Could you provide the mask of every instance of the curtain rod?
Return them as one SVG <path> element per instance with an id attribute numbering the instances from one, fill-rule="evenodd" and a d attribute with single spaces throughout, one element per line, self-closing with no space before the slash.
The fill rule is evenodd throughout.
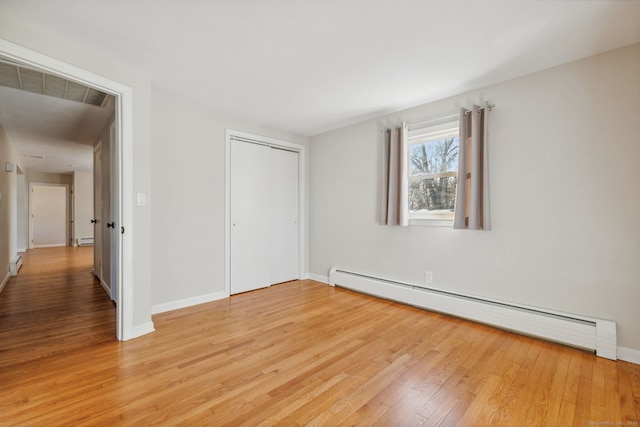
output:
<path id="1" fill-rule="evenodd" d="M 412 126 L 438 121 L 444 121 L 447 119 L 451 119 L 458 118 L 460 114 L 454 114 L 446 116 L 441 116 L 436 118 L 415 122 L 407 123 L 408 126 Z"/>
<path id="2" fill-rule="evenodd" d="M 495 104 L 487 102 L 485 106 L 486 107 L 479 107 L 479 110 L 489 109 L 487 110 L 491 111 L 495 106 Z M 472 110 L 467 110 L 467 112 L 471 111 Z"/>
<path id="3" fill-rule="evenodd" d="M 452 114 L 452 115 L 437 117 L 432 119 L 415 122 L 407 123 L 408 126 L 413 126 L 432 122 L 445 120 L 448 119 L 458 118 L 460 114 Z M 486 108 L 490 111 L 495 107 L 495 103 L 489 103 L 487 102 L 485 107 L 480 107 L 481 110 Z"/>

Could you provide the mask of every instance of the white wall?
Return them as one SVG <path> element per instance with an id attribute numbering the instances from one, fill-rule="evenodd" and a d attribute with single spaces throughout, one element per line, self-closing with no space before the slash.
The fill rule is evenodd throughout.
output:
<path id="1" fill-rule="evenodd" d="M 147 198 L 147 202 L 152 208 L 152 262 L 154 267 L 152 273 L 152 298 L 154 307 L 182 300 L 197 299 L 202 300 L 224 292 L 225 230 L 225 142 L 227 128 L 306 145 L 308 138 L 252 124 L 207 110 L 205 106 L 197 106 L 183 101 L 179 95 L 174 95 L 157 87 L 152 87 L 152 180 L 154 187 L 154 199 Z"/>
<path id="2" fill-rule="evenodd" d="M 310 152 L 310 274 L 327 277 L 329 268 L 334 265 L 424 284 L 426 270 L 433 271 L 433 286 L 573 313 L 615 320 L 618 326 L 618 346 L 640 350 L 640 287 L 637 280 L 640 275 L 640 190 L 640 45 L 634 45 L 503 83 L 311 138 Z M 456 113 L 459 107 L 489 100 L 497 104 L 490 117 L 490 142 L 492 230 L 487 232 L 422 226 L 388 227 L 377 225 L 379 172 L 380 126 L 404 120 L 408 122 Z"/>
<path id="3" fill-rule="evenodd" d="M 84 237 L 93 237 L 93 224 L 90 222 L 93 217 L 93 174 L 90 172 L 80 172 L 76 171 L 73 175 L 73 198 L 74 216 L 73 220 L 74 232 L 74 245 L 77 245 L 77 239 Z"/>
<path id="4" fill-rule="evenodd" d="M 1 197 L 0 204 L 0 292 L 9 278 L 8 271 L 9 261 L 17 254 L 17 170 L 19 166 L 19 158 L 10 140 L 1 123 L 0 124 L 0 193 Z M 12 172 L 5 172 L 5 163 L 12 163 L 14 167 Z"/>

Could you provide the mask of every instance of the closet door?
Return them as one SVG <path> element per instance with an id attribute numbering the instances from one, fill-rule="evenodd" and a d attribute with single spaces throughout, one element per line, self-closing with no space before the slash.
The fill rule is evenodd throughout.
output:
<path id="1" fill-rule="evenodd" d="M 230 171 L 230 293 L 234 294 L 269 286 L 272 282 L 270 281 L 271 261 L 270 255 L 271 235 L 271 205 L 269 177 L 272 169 L 268 161 L 271 149 L 266 146 L 231 140 Z"/>
<path id="2" fill-rule="evenodd" d="M 298 197 L 299 191 L 298 184 L 298 153 L 282 149 L 272 148 L 270 154 L 271 174 L 271 228 L 272 232 L 271 253 L 271 284 L 280 283 L 300 278 L 299 277 L 298 247 L 299 243 L 298 215 L 299 208 Z"/>

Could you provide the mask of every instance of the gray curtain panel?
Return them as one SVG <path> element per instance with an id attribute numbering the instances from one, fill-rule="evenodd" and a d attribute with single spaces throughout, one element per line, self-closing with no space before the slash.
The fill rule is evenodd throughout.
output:
<path id="1" fill-rule="evenodd" d="M 491 226 L 490 219 L 489 185 L 488 142 L 488 109 L 477 106 L 473 106 L 472 110 L 460 109 L 459 150 L 459 162 L 455 211 L 454 228 L 459 229 L 490 230 Z"/>
<path id="2" fill-rule="evenodd" d="M 408 175 L 406 159 L 408 155 L 407 128 L 406 122 L 394 129 L 387 128 L 384 133 L 383 148 L 381 199 L 380 222 L 383 225 L 393 225 L 408 226 Z"/>

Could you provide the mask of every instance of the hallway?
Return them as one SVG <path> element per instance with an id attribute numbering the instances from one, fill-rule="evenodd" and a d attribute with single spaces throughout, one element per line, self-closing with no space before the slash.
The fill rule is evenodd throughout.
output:
<path id="1" fill-rule="evenodd" d="M 93 247 L 57 247 L 53 248 L 32 249 L 23 255 L 23 266 L 18 275 L 10 280 L 0 295 L 0 357 L 2 363 L 0 370 L 13 369 L 30 362 L 38 361 L 62 353 L 75 351 L 104 342 L 116 342 L 116 319 L 115 306 L 93 275 Z"/>

